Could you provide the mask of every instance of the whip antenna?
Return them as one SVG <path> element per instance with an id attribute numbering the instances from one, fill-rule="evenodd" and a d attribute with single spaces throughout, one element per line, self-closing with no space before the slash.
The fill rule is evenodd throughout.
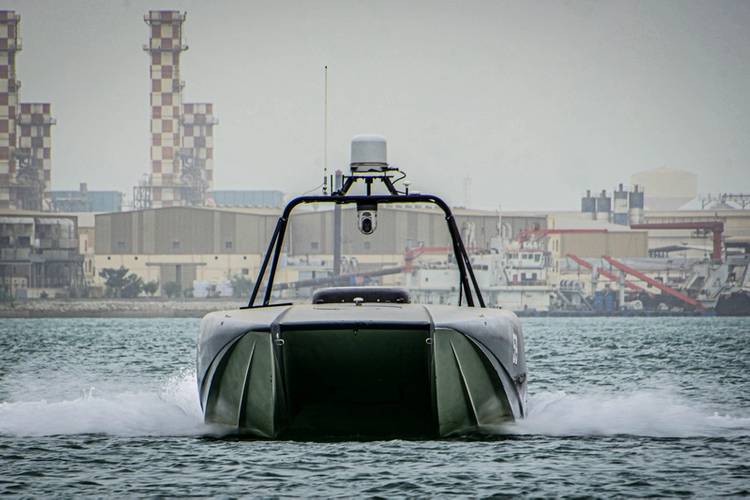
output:
<path id="1" fill-rule="evenodd" d="M 327 194 L 328 181 L 327 162 L 327 146 L 328 124 L 328 70 L 327 65 L 324 68 L 324 116 L 323 151 L 323 164 L 324 168 L 323 181 L 323 194 Z M 332 185 L 330 189 L 334 189 Z"/>

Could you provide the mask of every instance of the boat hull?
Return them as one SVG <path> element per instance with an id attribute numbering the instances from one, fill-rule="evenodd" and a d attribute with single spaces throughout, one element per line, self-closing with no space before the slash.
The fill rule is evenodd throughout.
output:
<path id="1" fill-rule="evenodd" d="M 480 431 L 524 416 L 526 388 L 523 341 L 518 320 L 510 313 L 492 311 L 466 318 L 451 311 L 431 311 L 421 306 L 344 306 L 294 309 L 301 306 L 290 306 L 266 324 L 252 317 L 254 311 L 214 313 L 203 319 L 198 358 L 199 388 L 206 421 L 245 435 L 271 439 L 345 437 L 372 438 L 407 437 L 434 437 Z"/>
<path id="2" fill-rule="evenodd" d="M 737 290 L 730 293 L 722 294 L 717 301 L 715 308 L 715 311 L 718 316 L 750 316 L 750 291 L 744 290 Z"/>

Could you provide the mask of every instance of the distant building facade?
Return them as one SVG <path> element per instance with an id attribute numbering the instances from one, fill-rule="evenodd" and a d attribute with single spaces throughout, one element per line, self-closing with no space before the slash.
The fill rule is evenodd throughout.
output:
<path id="1" fill-rule="evenodd" d="M 192 287 L 194 281 L 216 283 L 241 276 L 254 280 L 281 210 L 257 209 L 214 209 L 194 207 L 171 207 L 115 213 L 97 214 L 95 218 L 95 249 L 94 266 L 97 274 L 104 268 L 126 267 L 147 281 L 156 280 L 162 285 L 176 281 L 184 289 Z M 445 255 L 453 252 L 443 213 L 432 208 L 384 207 L 379 209 L 377 232 L 369 237 L 361 237 L 356 228 L 356 210 L 342 210 L 342 256 L 358 263 L 358 267 L 344 268 L 350 271 L 386 266 L 404 265 L 407 250 L 419 247 L 434 250 Z M 332 268 L 333 246 L 333 210 L 302 210 L 292 216 L 284 243 L 285 256 L 280 269 L 279 281 L 293 281 L 308 272 L 307 266 Z M 456 220 L 468 246 L 474 251 L 488 251 L 500 233 L 498 213 L 456 209 Z M 545 217 L 523 215 L 503 217 L 506 232 L 537 228 L 545 223 Z M 286 265 L 287 256 L 296 265 Z"/>
<path id="2" fill-rule="evenodd" d="M 122 210 L 123 198 L 123 193 L 116 191 L 108 191 L 88 190 L 86 183 L 80 183 L 80 190 L 58 190 L 50 191 L 50 207 L 52 211 L 57 212 L 75 213 L 76 212 L 118 212 Z"/>
<path id="3" fill-rule="evenodd" d="M 73 289 L 79 289 L 84 285 L 83 272 L 83 258 L 79 251 L 79 242 L 76 217 L 46 214 L 4 211 L 0 213 L 0 287 L 7 296 L 18 298 L 36 298 L 43 296 L 67 295 Z"/>
<path id="4" fill-rule="evenodd" d="M 209 193 L 209 197 L 213 202 L 216 207 L 229 208 L 282 208 L 284 201 L 284 195 L 281 191 L 275 190 L 214 190 Z"/>
<path id="5" fill-rule="evenodd" d="M 95 268 L 97 273 L 106 268 L 117 268 L 124 266 L 147 281 L 157 280 L 162 288 L 166 283 L 177 282 L 183 290 L 192 289 L 194 281 L 218 282 L 242 275 L 252 280 L 259 265 L 260 255 L 264 252 L 276 223 L 277 215 L 247 212 L 237 212 L 194 207 L 172 207 L 95 215 Z"/>

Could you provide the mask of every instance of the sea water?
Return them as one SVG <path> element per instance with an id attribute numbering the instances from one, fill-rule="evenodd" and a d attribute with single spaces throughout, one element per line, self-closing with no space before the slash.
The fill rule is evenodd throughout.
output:
<path id="1" fill-rule="evenodd" d="M 194 372 L 198 319 L 78 319 L 0 320 L 0 494 L 80 496 L 127 495 L 327 496 L 570 495 L 633 495 L 706 496 L 750 494 L 750 318 L 530 318 L 524 320 L 530 396 L 528 418 L 494 430 L 490 435 L 426 441 L 326 442 L 274 442 L 223 437 L 202 423 Z"/>

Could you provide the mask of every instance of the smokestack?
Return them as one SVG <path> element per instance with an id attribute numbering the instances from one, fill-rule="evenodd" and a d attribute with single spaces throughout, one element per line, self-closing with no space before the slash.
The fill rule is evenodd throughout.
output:
<path id="1" fill-rule="evenodd" d="M 18 33 L 20 18 L 14 11 L 2 10 L 0 14 L 0 65 L 5 66 L 5 71 L 0 74 L 0 124 L 0 208 L 15 208 L 11 186 L 15 180 L 16 166 L 15 154 L 16 140 L 16 118 L 18 102 L 18 85 L 15 66 L 16 52 L 20 50 L 20 39 Z"/>
<path id="2" fill-rule="evenodd" d="M 143 48 L 150 54 L 150 64 L 151 90 L 150 96 L 151 112 L 151 172 L 150 177 L 151 207 L 182 205 L 181 192 L 179 185 L 181 180 L 178 153 L 181 146 L 180 135 L 180 119 L 182 100 L 182 83 L 180 79 L 180 55 L 188 47 L 182 43 L 182 27 L 187 14 L 177 11 L 151 11 L 143 18 L 150 29 L 149 44 Z"/>

